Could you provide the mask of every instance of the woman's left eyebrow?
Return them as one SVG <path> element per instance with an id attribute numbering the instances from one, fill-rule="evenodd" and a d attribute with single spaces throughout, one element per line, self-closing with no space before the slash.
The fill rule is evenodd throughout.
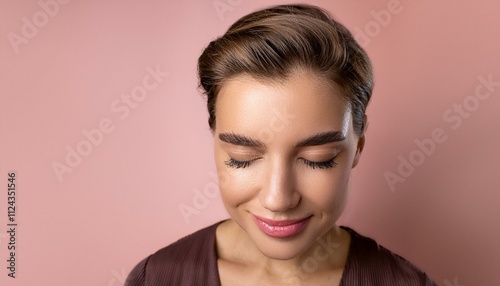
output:
<path id="1" fill-rule="evenodd" d="M 233 133 L 221 133 L 220 135 L 219 133 L 219 138 L 221 141 L 235 145 L 251 147 L 259 147 L 263 148 L 264 144 L 261 142 L 245 136 Z"/>
<path id="2" fill-rule="evenodd" d="M 315 135 L 309 137 L 300 141 L 296 144 L 296 148 L 304 147 L 309 146 L 315 146 L 322 145 L 335 142 L 343 141 L 346 139 L 346 135 L 339 131 L 332 131 L 328 132 L 322 132 Z"/>

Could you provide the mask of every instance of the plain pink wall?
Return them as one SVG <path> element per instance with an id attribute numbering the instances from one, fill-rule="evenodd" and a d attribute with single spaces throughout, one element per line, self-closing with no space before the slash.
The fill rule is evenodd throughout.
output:
<path id="1" fill-rule="evenodd" d="M 211 139 L 204 102 L 197 88 L 196 61 L 203 48 L 238 18 L 254 10 L 286 1 L 211 0 L 169 1 L 22 1 L 2 0 L 0 10 L 0 104 L 1 150 L 0 229 L 0 285 L 122 285 L 126 275 L 136 263 L 147 255 L 189 233 L 227 217 L 218 195 L 210 192 L 216 186 Z M 405 0 L 345 1 L 308 1 L 326 8 L 357 35 L 373 60 L 376 78 L 373 100 L 368 109 L 369 125 L 367 144 L 360 164 L 353 173 L 349 205 L 341 221 L 405 257 L 426 271 L 441 285 L 499 285 L 500 246 L 499 205 L 500 167 L 500 51 L 500 1 L 417 1 Z M 6 227 L 7 175 L 9 171 L 17 171 L 17 279 L 6 276 L 7 242 Z M 75 158 L 58 179 L 53 164 L 66 164 L 67 148 L 88 152 L 79 162 Z M 122 95 L 142 91 L 149 87 L 131 109 L 122 100 Z M 105 132 L 94 144 L 86 142 L 85 132 L 101 127 Z M 185 220 L 179 209 L 182 205 L 197 208 L 198 213 Z M 391 188 L 386 178 L 389 171 L 400 179 Z M 214 195 L 203 202 L 196 194 L 204 191 Z M 426 142 L 427 154 L 420 150 L 416 142 Z M 413 167 L 400 168 L 401 161 L 408 161 Z M 494 82 L 486 87 L 480 85 L 489 78 Z"/>

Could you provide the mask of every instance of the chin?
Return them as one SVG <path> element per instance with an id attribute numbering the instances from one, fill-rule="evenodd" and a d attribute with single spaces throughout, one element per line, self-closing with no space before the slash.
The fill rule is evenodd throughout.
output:
<path id="1" fill-rule="evenodd" d="M 273 238 L 269 238 L 264 241 L 254 241 L 257 247 L 263 255 L 269 258 L 277 260 L 287 260 L 295 258 L 299 256 L 309 248 L 314 241 L 314 239 L 308 242 L 304 239 L 282 240 L 283 239 L 278 240 Z"/>

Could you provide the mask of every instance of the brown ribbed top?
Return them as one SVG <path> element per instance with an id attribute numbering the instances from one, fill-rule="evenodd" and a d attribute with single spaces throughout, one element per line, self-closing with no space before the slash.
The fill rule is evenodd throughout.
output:
<path id="1" fill-rule="evenodd" d="M 192 285 L 221 286 L 218 272 L 215 239 L 215 231 L 220 222 L 213 225 L 189 235 L 145 258 L 132 270 L 125 282 L 125 286 L 135 286 Z M 342 227 L 351 234 L 351 243 L 340 286 L 361 286 L 365 285 L 402 286 L 436 286 L 428 276 L 403 258 L 393 253 L 387 249 L 379 245 L 373 240 L 363 236 L 348 227 Z"/>

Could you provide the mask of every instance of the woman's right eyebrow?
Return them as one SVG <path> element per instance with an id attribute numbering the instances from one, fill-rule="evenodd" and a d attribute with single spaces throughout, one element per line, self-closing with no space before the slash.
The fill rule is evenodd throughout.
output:
<path id="1" fill-rule="evenodd" d="M 233 133 L 223 133 L 219 134 L 219 139 L 224 142 L 235 145 L 251 147 L 257 147 L 264 148 L 264 144 L 261 142 L 257 140 L 247 137 L 246 136 Z"/>

